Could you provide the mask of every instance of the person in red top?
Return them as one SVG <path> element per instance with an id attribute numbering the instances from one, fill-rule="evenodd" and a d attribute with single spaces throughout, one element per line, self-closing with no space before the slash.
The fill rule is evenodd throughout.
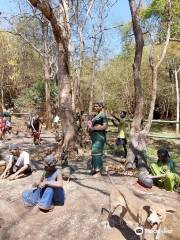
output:
<path id="1" fill-rule="evenodd" d="M 31 120 L 31 126 L 33 137 L 34 144 L 36 145 L 40 144 L 40 138 L 41 126 L 42 122 L 39 115 L 37 113 Z"/>
<path id="2" fill-rule="evenodd" d="M 4 140 L 5 139 L 6 127 L 6 121 L 5 117 L 3 113 L 0 113 L 0 139 Z"/>

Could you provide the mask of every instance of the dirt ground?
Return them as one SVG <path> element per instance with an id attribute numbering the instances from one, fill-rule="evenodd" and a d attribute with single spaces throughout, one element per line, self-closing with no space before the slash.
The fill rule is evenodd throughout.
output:
<path id="1" fill-rule="evenodd" d="M 81 161 L 72 161 L 70 164 L 74 170 L 70 183 L 64 182 L 64 187 L 66 194 L 66 200 L 64 206 L 56 206 L 52 212 L 44 213 L 35 208 L 24 208 L 21 198 L 21 192 L 31 188 L 32 181 L 36 180 L 42 173 L 42 162 L 41 158 L 37 159 L 32 159 L 33 168 L 34 168 L 33 174 L 25 178 L 18 179 L 13 181 L 4 180 L 0 180 L 0 239 L 5 240 L 35 239 L 40 240 L 56 240 L 121 240 L 125 239 L 130 240 L 138 240 L 139 238 L 134 231 L 137 226 L 128 216 L 125 220 L 127 224 L 121 225 L 118 222 L 118 216 L 114 214 L 114 220 L 110 227 L 107 221 L 107 213 L 101 214 L 101 208 L 104 207 L 108 209 L 108 197 L 112 187 L 107 176 L 105 175 L 97 179 L 90 176 L 87 167 L 88 156 Z M 174 214 L 168 215 L 166 221 L 162 227 L 160 240 L 176 240 L 180 239 L 180 227 L 179 223 L 180 215 L 180 201 L 179 194 L 174 192 L 168 192 L 155 187 L 150 191 L 142 196 L 167 207 L 172 207 L 177 210 Z M 5 143 L 0 143 L 0 160 L 4 159 L 7 153 L 9 144 L 15 141 L 21 144 L 23 148 L 30 151 L 31 156 L 46 147 L 53 142 L 53 138 L 44 140 L 40 147 L 33 146 L 31 138 L 26 138 L 23 134 L 18 137 L 14 137 L 9 141 Z M 111 178 L 118 185 L 123 185 L 128 187 L 133 186 L 137 179 L 132 177 L 116 175 Z M 104 162 L 113 161 L 107 155 Z M 150 240 L 152 236 L 146 239 Z M 137 202 L 133 204 L 139 204 Z"/>

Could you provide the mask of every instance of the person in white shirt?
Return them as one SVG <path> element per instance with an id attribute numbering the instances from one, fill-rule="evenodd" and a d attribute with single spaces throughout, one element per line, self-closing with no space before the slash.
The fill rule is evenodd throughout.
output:
<path id="1" fill-rule="evenodd" d="M 14 144 L 11 144 L 9 148 L 10 153 L 9 158 L 8 165 L 7 163 L 6 168 L 0 178 L 3 179 L 7 178 L 11 180 L 14 180 L 18 178 L 28 174 L 31 173 L 31 167 L 29 153 L 25 151 L 22 151 L 18 145 Z"/>
<path id="2" fill-rule="evenodd" d="M 54 116 L 53 124 L 55 131 L 58 127 L 58 124 L 60 120 L 59 116 L 56 114 L 55 118 Z"/>

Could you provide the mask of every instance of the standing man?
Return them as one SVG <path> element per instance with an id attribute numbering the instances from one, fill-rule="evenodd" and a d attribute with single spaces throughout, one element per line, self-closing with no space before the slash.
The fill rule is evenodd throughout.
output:
<path id="1" fill-rule="evenodd" d="M 33 134 L 33 141 L 35 145 L 39 145 L 40 143 L 40 127 L 42 123 L 42 122 L 39 115 L 37 113 L 33 118 L 32 116 L 31 122 L 31 126 Z"/>

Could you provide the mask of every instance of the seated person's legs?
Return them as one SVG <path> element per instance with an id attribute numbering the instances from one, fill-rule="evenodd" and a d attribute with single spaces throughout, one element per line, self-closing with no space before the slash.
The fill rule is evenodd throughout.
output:
<path id="1" fill-rule="evenodd" d="M 39 208 L 45 210 L 49 210 L 51 207 L 53 202 L 52 201 L 54 194 L 54 189 L 51 187 L 47 187 L 43 189 L 43 192 L 40 200 L 38 204 Z"/>
<path id="2" fill-rule="evenodd" d="M 41 188 L 37 188 L 37 189 L 28 190 L 23 192 L 22 194 L 22 198 L 24 203 L 24 205 L 28 207 L 37 205 L 39 201 L 41 196 L 41 192 L 42 190 Z"/>
<path id="3" fill-rule="evenodd" d="M 56 205 L 64 205 L 65 198 L 65 194 L 63 188 L 59 188 L 61 189 L 54 189 L 53 203 Z"/>

